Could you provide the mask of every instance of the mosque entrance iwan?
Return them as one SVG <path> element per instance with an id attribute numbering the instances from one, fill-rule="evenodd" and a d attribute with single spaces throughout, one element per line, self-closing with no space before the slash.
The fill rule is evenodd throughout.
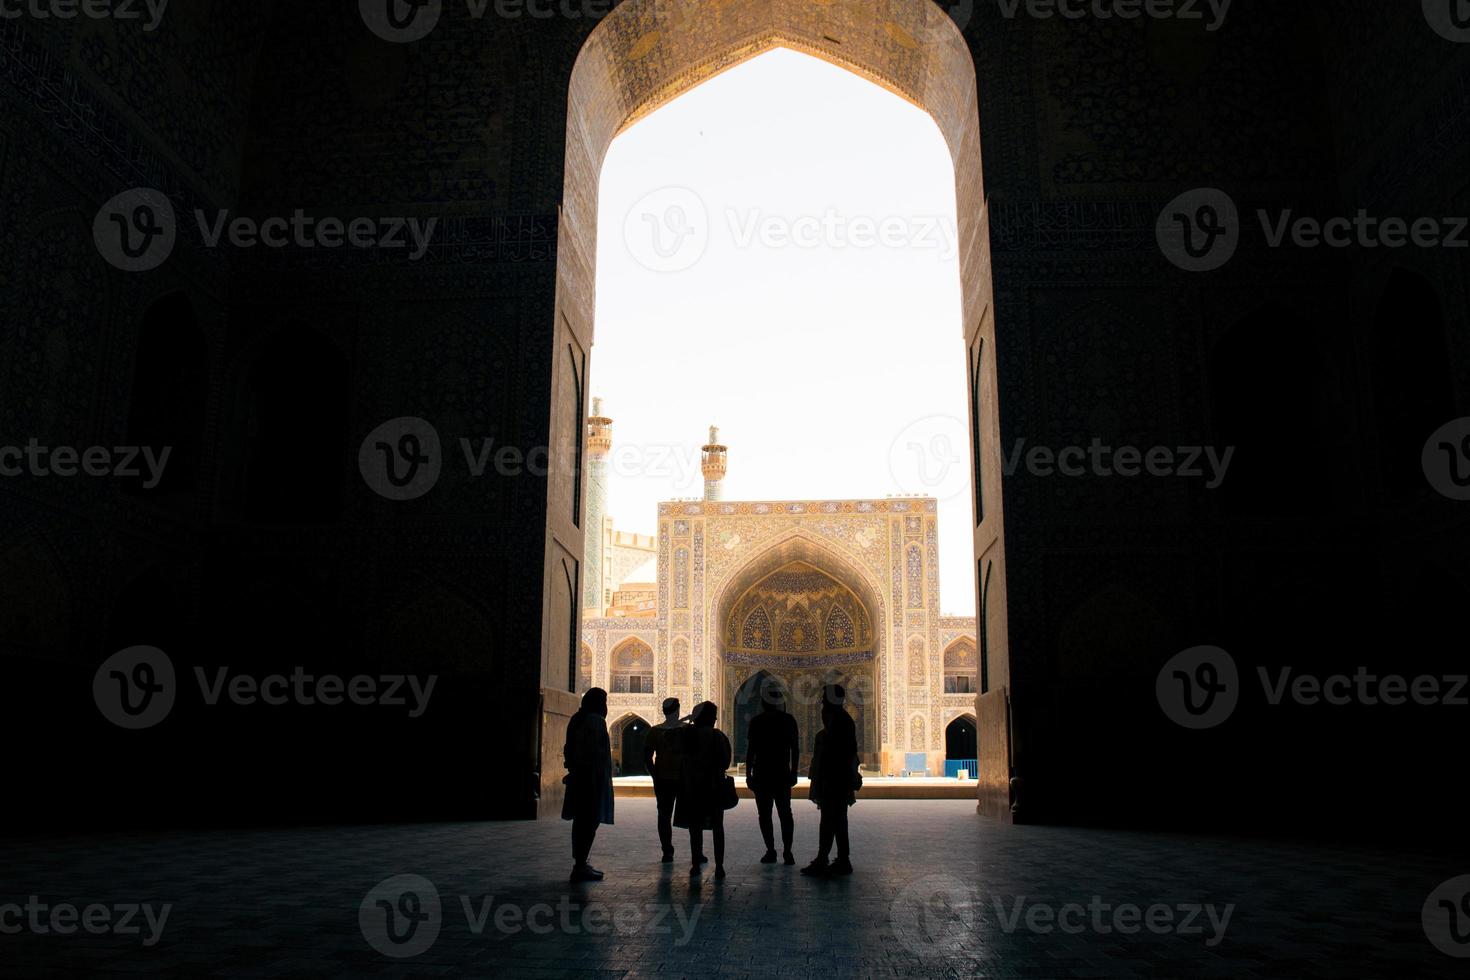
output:
<path id="1" fill-rule="evenodd" d="M 994 319 L 974 67 L 966 42 L 946 13 L 928 0 L 904 0 L 878 5 L 831 5 L 782 0 L 747 8 L 735 19 L 715 0 L 670 5 L 628 0 L 593 30 L 576 63 L 569 91 L 564 194 L 560 218 L 551 413 L 552 456 L 568 462 L 550 473 L 543 587 L 541 811 L 552 814 L 560 804 L 558 731 L 577 704 L 577 692 L 612 668 L 603 651 L 584 641 L 584 622 L 643 602 L 655 613 L 633 631 L 654 657 L 652 691 L 624 691 L 629 710 L 655 718 L 663 696 L 679 696 L 686 708 L 705 698 L 720 704 L 722 727 L 735 734 L 750 710 L 750 685 L 758 678 L 775 677 L 797 712 L 817 710 L 807 692 L 836 681 L 850 688 L 866 766 L 889 772 L 913 765 L 943 772 L 949 731 L 960 716 L 974 719 L 979 811 L 1008 820 L 1011 800 L 1011 717 Z M 603 514 L 597 509 L 599 482 L 607 480 L 608 421 L 593 410 L 599 195 L 603 162 L 615 138 L 645 117 L 719 74 L 780 48 L 822 60 L 925 111 L 942 136 L 953 168 L 958 280 L 955 358 L 962 360 L 971 506 L 969 544 L 976 580 L 973 681 L 954 682 L 944 652 L 960 636 L 939 614 L 932 568 L 934 511 L 925 500 L 785 501 L 784 525 L 763 521 L 762 504 L 720 500 L 718 493 L 659 511 L 659 532 L 645 591 L 604 589 Z M 703 459 L 718 469 L 726 449 L 712 432 Z M 804 733 L 821 726 L 805 718 Z"/>

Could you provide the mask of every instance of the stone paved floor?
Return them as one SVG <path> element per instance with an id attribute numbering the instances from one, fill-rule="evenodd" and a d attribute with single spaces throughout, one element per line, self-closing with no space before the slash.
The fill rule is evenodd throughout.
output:
<path id="1" fill-rule="evenodd" d="M 141 911 L 138 934 L 39 934 L 27 917 L 18 933 L 0 935 L 0 976 L 207 975 L 576 977 L 1199 976 L 1464 976 L 1467 963 L 1434 949 L 1421 924 L 1421 908 L 1436 885 L 1467 870 L 1446 859 L 1337 847 L 1063 828 L 997 826 L 975 816 L 972 803 L 956 801 L 865 801 L 852 811 L 856 876 L 825 881 L 804 879 L 793 868 L 757 864 L 761 847 L 748 800 L 732 812 L 728 879 L 690 879 L 684 839 L 675 865 L 658 864 L 651 800 L 619 800 L 617 826 L 603 828 L 593 858 L 609 877 L 596 885 L 568 885 L 567 824 L 558 822 L 322 828 L 12 841 L 0 856 L 0 928 L 18 924 L 5 903 L 70 904 L 119 917 L 127 903 L 173 906 L 155 943 Z M 797 852 L 804 863 L 814 850 L 816 810 L 800 801 Z M 417 931 L 408 935 L 404 917 L 404 890 L 419 896 Z M 391 945 L 379 897 L 394 909 L 404 945 Z M 1122 933 L 1148 914 L 1159 932 Z M 404 959 L 382 955 L 369 939 L 397 952 L 423 951 Z M 397 875 L 421 875 L 405 890 Z"/>

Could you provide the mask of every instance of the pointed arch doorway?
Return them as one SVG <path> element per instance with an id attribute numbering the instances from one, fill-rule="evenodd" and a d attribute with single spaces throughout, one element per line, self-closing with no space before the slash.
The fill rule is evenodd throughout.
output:
<path id="1" fill-rule="evenodd" d="M 621 719 L 615 723 L 610 732 L 612 745 L 612 752 L 616 765 L 615 774 L 622 776 L 645 775 L 646 771 L 644 760 L 644 751 L 650 724 L 641 716 L 634 714 Z"/>
<path id="2" fill-rule="evenodd" d="M 946 761 L 954 760 L 963 762 L 976 759 L 978 754 L 978 744 L 974 719 L 967 715 L 961 715 L 950 722 L 945 730 Z"/>
<path id="3" fill-rule="evenodd" d="M 974 63 L 964 38 L 945 12 L 929 0 L 875 0 L 860 4 L 815 4 L 807 0 L 626 0 L 592 31 L 576 61 L 569 90 L 564 192 L 558 227 L 556 306 L 550 343 L 549 438 L 554 464 L 548 474 L 541 655 L 542 704 L 558 702 L 574 687 L 581 615 L 578 605 L 586 532 L 582 464 L 594 319 L 598 184 L 602 162 L 614 137 L 634 122 L 715 74 L 781 46 L 821 58 L 900 95 L 933 116 L 951 152 L 955 171 L 963 321 L 973 457 L 974 553 L 986 594 L 978 629 L 986 663 L 975 709 L 986 756 L 980 760 L 980 811 L 1005 819 L 1010 817 L 1010 668 L 1007 627 L 995 330 Z M 555 799 L 556 759 L 545 741 L 539 763 L 544 801 Z"/>

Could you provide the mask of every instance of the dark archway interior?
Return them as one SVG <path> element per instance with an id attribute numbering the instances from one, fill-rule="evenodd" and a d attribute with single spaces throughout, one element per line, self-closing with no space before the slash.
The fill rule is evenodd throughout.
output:
<path id="1" fill-rule="evenodd" d="M 945 730 L 945 748 L 947 760 L 972 760 L 978 757 L 978 741 L 974 718 L 962 716 L 949 723 Z"/>
<path id="2" fill-rule="evenodd" d="M 1398 268 L 1389 277 L 1373 320 L 1372 349 L 1374 404 L 1381 459 L 1381 475 L 1385 492 L 1395 498 L 1426 490 L 1420 455 L 1427 437 L 1454 416 L 1453 386 L 1441 304 L 1432 284 L 1419 274 Z"/>
<path id="3" fill-rule="evenodd" d="M 244 511 L 251 519 L 286 523 L 331 521 L 340 515 L 349 455 L 347 433 L 348 374 L 344 357 L 329 340 L 311 328 L 295 322 L 273 336 L 259 352 L 247 376 L 241 434 L 245 447 L 245 470 L 242 484 Z"/>
<path id="4" fill-rule="evenodd" d="M 1147 229 L 1162 202 L 1205 180 L 1234 194 L 1248 225 L 1254 209 L 1412 217 L 1463 199 L 1466 118 L 1452 107 L 1467 47 L 1437 38 L 1415 4 L 1339 4 L 1324 18 L 1297 4 L 1240 4 L 1228 28 L 1179 45 L 1159 22 L 1003 20 L 978 4 L 935 72 L 903 4 L 718 3 L 719 14 L 673 20 L 681 5 L 625 0 L 603 21 L 554 17 L 511 26 L 447 14 L 429 39 L 396 46 L 372 35 L 352 6 L 194 4 L 155 35 L 18 18 L 3 31 L 14 70 L 0 86 L 6 221 L 16 237 L 0 349 L 0 417 L 11 442 L 204 437 L 189 515 L 160 514 L 115 480 L 3 479 L 0 711 L 21 731 L 43 731 L 68 773 L 24 766 L 9 780 L 18 822 L 98 828 L 337 819 L 528 817 L 547 807 L 557 748 L 540 711 L 571 649 L 547 610 L 553 535 L 573 560 L 583 552 L 572 488 L 551 476 L 469 479 L 461 465 L 421 501 L 385 502 L 353 472 L 357 440 L 386 420 L 412 414 L 434 421 L 446 439 L 490 437 L 523 451 L 576 442 L 581 388 L 562 377 L 572 339 L 591 351 L 597 161 L 631 109 L 722 67 L 758 38 L 747 18 L 781 9 L 816 45 L 889 52 L 893 84 L 950 95 L 946 133 L 984 127 L 988 218 L 966 239 L 999 288 L 991 304 L 977 292 L 965 326 L 987 334 L 982 364 L 997 374 L 972 400 L 1000 406 L 978 538 L 1004 524 L 1015 554 L 983 553 L 982 698 L 1015 709 L 1016 819 L 1457 840 L 1462 822 L 1434 733 L 1460 715 L 1442 706 L 1343 712 L 1266 704 L 1259 690 L 1218 731 L 1183 733 L 1159 711 L 1152 684 L 1163 660 L 1196 643 L 1224 645 L 1255 685 L 1256 669 L 1458 674 L 1453 643 L 1422 642 L 1455 623 L 1454 583 L 1469 582 L 1465 506 L 1417 488 L 1411 507 L 1379 498 L 1392 448 L 1421 441 L 1446 370 L 1456 388 L 1448 420 L 1468 412 L 1465 263 L 1450 250 L 1266 248 L 1255 234 L 1224 269 L 1187 275 L 1164 259 Z M 258 675 L 328 660 L 334 670 L 430 674 L 442 665 L 429 602 L 389 633 L 377 627 L 414 582 L 437 576 L 484 604 L 496 657 L 440 689 L 426 717 L 377 712 L 359 724 L 303 707 L 287 739 L 277 717 L 187 705 L 140 741 L 159 765 L 119 766 L 95 705 L 75 694 L 115 637 L 110 619 L 140 571 L 157 565 L 178 594 L 177 629 L 210 641 L 176 653 L 181 672 L 223 664 Z M 1092 388 L 1128 393 L 1122 433 L 1143 447 L 1207 441 L 1241 448 L 1219 492 L 1182 479 L 1120 485 L 1115 477 L 996 476 L 1018 440 L 1086 443 Z M 385 252 L 204 248 L 191 212 L 218 208 L 255 216 L 436 215 L 445 220 L 421 262 Z M 90 233 L 100 203 L 141 182 L 172 197 L 184 232 L 165 266 L 140 276 L 105 266 Z M 1106 672 L 1069 676 L 1074 648 L 1058 648 L 1056 624 L 1108 583 L 1169 614 L 1149 647 L 1121 645 Z M 1098 361 L 1070 341 L 1077 293 L 1106 293 L 1128 312 L 1112 327 L 1135 356 Z M 169 379 L 186 379 L 199 359 L 186 324 L 180 300 L 152 306 L 187 285 L 209 369 L 205 407 L 171 432 Z M 501 779 L 464 779 L 465 747 L 482 744 L 487 718 L 498 724 Z M 1100 735 L 1138 746 L 1125 793 L 1090 749 Z M 363 748 L 349 764 L 322 767 L 308 750 L 326 737 Z M 690 662 L 710 694 L 722 668 L 710 634 Z M 1292 519 L 1259 534 L 1251 509 L 1288 501 Z M 1418 595 L 1408 586 L 1426 561 L 1453 578 Z M 417 792 L 384 792 L 384 768 L 414 774 Z M 672 47 L 707 30 L 724 33 L 719 50 Z M 977 142 L 961 190 L 983 196 Z M 893 638 L 892 603 L 874 604 L 880 635 Z M 1267 311 L 1227 331 L 1241 302 Z M 1333 501 L 1367 488 L 1347 515 Z"/>
<path id="5" fill-rule="evenodd" d="M 1325 497 L 1333 492 L 1332 477 L 1333 460 L 1325 453 L 1322 427 L 1325 413 L 1319 399 L 1323 368 L 1311 323 L 1282 305 L 1269 305 L 1237 322 L 1217 344 L 1210 357 L 1210 386 L 1216 447 L 1236 449 L 1221 489 L 1228 514 L 1249 517 L 1290 514 L 1322 506 Z"/>
<path id="6" fill-rule="evenodd" d="M 647 734 L 650 726 L 642 717 L 634 717 L 623 725 L 621 732 L 620 774 L 624 776 L 641 775 L 647 774 L 644 759 L 644 752 Z"/>
<path id="7" fill-rule="evenodd" d="M 113 605 L 108 627 L 107 649 L 116 650 L 131 646 L 146 645 L 168 650 L 173 648 L 171 642 L 176 636 L 176 624 L 180 621 L 178 599 L 159 568 L 151 568 L 139 574 L 119 593 Z"/>
<path id="8" fill-rule="evenodd" d="M 156 484 L 149 486 L 146 471 L 127 481 L 130 491 L 156 496 L 192 492 L 196 487 L 205 432 L 208 374 L 206 343 L 188 298 L 180 292 L 156 301 L 146 312 L 139 331 L 127 425 L 127 444 L 160 452 L 166 447 L 168 454 Z"/>

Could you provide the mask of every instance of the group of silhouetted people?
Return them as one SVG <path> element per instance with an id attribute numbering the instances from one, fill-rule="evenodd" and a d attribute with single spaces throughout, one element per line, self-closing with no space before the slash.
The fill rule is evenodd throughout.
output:
<path id="1" fill-rule="evenodd" d="M 673 697 L 663 700 L 664 722 L 650 730 L 645 742 L 645 764 L 652 777 L 657 806 L 657 825 L 663 863 L 674 861 L 673 827 L 689 830 L 692 874 L 699 874 L 708 860 L 703 847 L 704 830 L 711 831 L 716 879 L 725 877 L 724 812 L 738 803 L 733 778 L 727 775 L 734 755 L 729 739 L 717 726 L 718 710 L 714 702 L 702 701 L 687 718 L 679 718 L 680 702 Z M 819 853 L 802 871 L 804 875 L 822 876 L 851 874 L 847 810 L 861 785 L 855 723 L 845 709 L 845 689 L 835 684 L 823 688 L 822 729 L 816 736 L 810 767 L 810 799 L 820 808 Z M 580 710 L 569 720 L 565 747 L 566 789 L 562 818 L 572 821 L 573 881 L 596 881 L 604 875 L 587 862 L 599 824 L 613 822 L 612 757 L 606 722 L 608 692 L 594 687 L 584 694 Z M 791 791 L 797 785 L 801 750 L 797 720 L 786 711 L 784 695 L 775 683 L 768 680 L 761 689 L 762 710 L 749 722 L 745 779 L 755 798 L 765 851 L 760 863 L 777 863 L 772 809 L 779 819 L 784 864 L 794 865 Z M 837 849 L 836 861 L 829 860 L 834 842 Z"/>

